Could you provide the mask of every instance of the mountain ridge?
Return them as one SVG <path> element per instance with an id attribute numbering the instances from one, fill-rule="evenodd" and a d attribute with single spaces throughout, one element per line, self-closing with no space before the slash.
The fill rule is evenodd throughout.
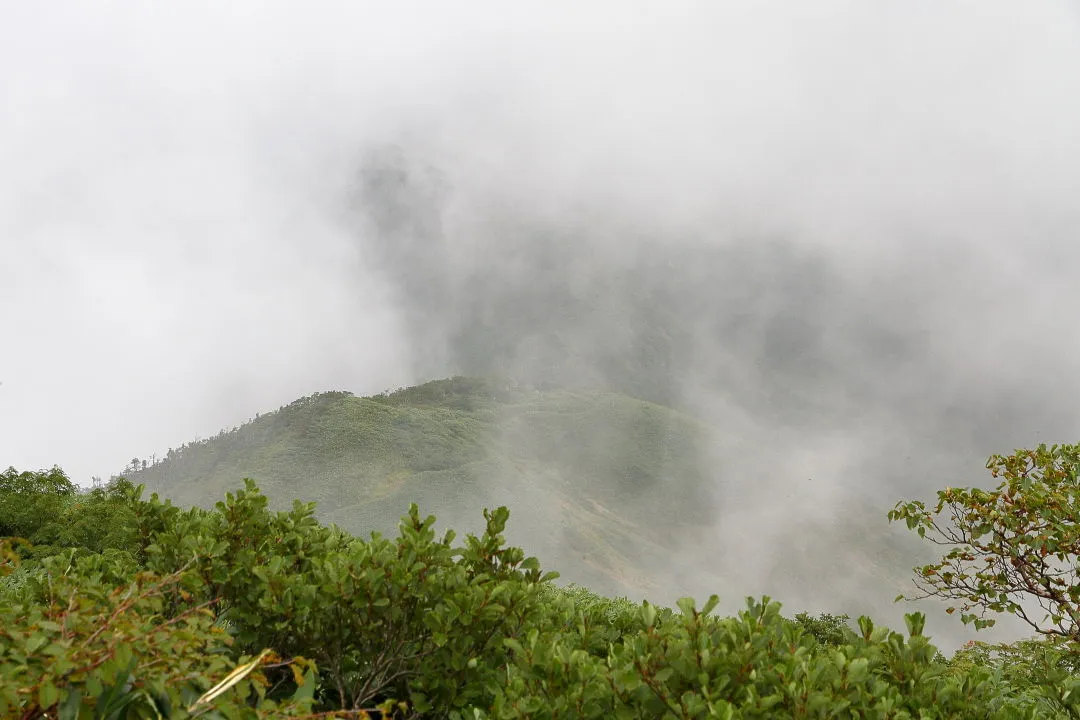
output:
<path id="1" fill-rule="evenodd" d="M 480 508 L 506 506 L 512 511 L 506 537 L 560 571 L 564 581 L 584 585 L 604 594 L 674 601 L 679 596 L 718 591 L 734 608 L 744 596 L 770 592 L 816 612 L 818 597 L 830 597 L 843 613 L 894 613 L 891 599 L 908 588 L 910 569 L 926 549 L 884 520 L 885 507 L 867 506 L 865 498 L 821 518 L 808 513 L 767 520 L 782 529 L 779 541 L 760 525 L 773 501 L 767 489 L 759 499 L 763 507 L 745 507 L 745 488 L 724 485 L 719 430 L 677 410 L 614 392 L 533 387 L 500 379 L 456 377 L 360 398 L 346 391 L 316 392 L 214 437 L 181 446 L 163 460 L 126 473 L 126 477 L 176 504 L 210 506 L 250 477 L 283 510 L 295 499 L 317 503 L 318 517 L 356 534 L 392 533 L 412 502 L 441 525 L 472 533 L 480 530 Z"/>
<path id="2" fill-rule="evenodd" d="M 680 548 L 682 531 L 710 525 L 716 486 L 701 469 L 711 432 L 701 421 L 672 409 L 612 392 L 534 388 L 497 380 L 457 377 L 362 398 L 343 391 L 321 392 L 300 399 L 217 436 L 179 447 L 162 460 L 126 474 L 128 478 L 181 505 L 209 505 L 249 476 L 278 504 L 295 499 L 317 502 L 321 518 L 353 532 L 391 532 L 412 501 L 447 524 L 469 528 L 481 506 L 507 505 L 513 514 L 510 537 L 525 542 L 552 563 L 592 568 L 569 576 L 615 592 L 640 591 L 651 586 L 646 570 Z"/>

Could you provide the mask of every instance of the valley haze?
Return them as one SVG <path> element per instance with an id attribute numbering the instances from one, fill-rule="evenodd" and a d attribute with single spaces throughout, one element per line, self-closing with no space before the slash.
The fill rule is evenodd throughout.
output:
<path id="1" fill-rule="evenodd" d="M 64 467 L 80 484 L 118 471 L 132 456 L 149 457 L 318 391 L 346 389 L 362 396 L 452 375 L 498 375 L 526 385 L 614 392 L 672 407 L 715 429 L 697 461 L 716 492 L 717 513 L 709 542 L 687 541 L 687 568 L 708 563 L 729 580 L 716 590 L 729 603 L 774 589 L 791 609 L 842 611 L 834 599 L 875 608 L 893 623 L 904 608 L 844 565 L 850 551 L 829 534 L 857 509 L 868 527 L 891 533 L 883 514 L 897 499 L 928 496 L 939 487 L 988 482 L 982 465 L 991 453 L 1079 438 L 1080 338 L 1069 323 L 1080 303 L 1080 5 L 1073 1 L 892 3 L 776 0 L 714 3 L 496 3 L 156 3 L 151 5 L 11 4 L 0 15 L 0 252 L 0 467 Z M 799 596 L 775 568 L 796 550 L 804 562 L 831 568 L 832 594 Z"/>

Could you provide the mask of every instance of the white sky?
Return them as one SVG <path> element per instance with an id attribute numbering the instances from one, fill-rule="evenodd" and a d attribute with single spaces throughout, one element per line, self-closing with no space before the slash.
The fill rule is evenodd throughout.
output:
<path id="1" fill-rule="evenodd" d="M 0 15 L 0 465 L 32 468 L 61 464 L 78 482 L 117 471 L 135 454 L 143 458 L 317 390 L 344 388 L 365 394 L 412 382 L 398 311 L 339 206 L 362 151 L 372 143 L 408 139 L 480 199 L 494 188 L 551 212 L 581 201 L 643 223 L 704 226 L 722 219 L 780 227 L 831 250 L 854 271 L 886 269 L 912 252 L 911 236 L 940 238 L 972 262 L 955 282 L 974 291 L 951 303 L 948 283 L 928 286 L 927 299 L 944 305 L 935 340 L 972 371 L 1075 390 L 1072 379 L 1052 377 L 1080 366 L 1080 345 L 1071 323 L 1080 301 L 1075 265 L 1080 213 L 1080 11 L 1076 2 L 994 0 L 889 2 L 841 1 L 466 3 L 341 2 L 6 3 Z"/>

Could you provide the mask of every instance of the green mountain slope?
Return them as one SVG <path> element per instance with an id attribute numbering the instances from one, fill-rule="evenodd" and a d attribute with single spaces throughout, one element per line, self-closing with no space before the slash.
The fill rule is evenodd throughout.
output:
<path id="1" fill-rule="evenodd" d="M 851 504 L 823 517 L 777 502 L 751 478 L 722 477 L 715 429 L 674 410 L 616 393 L 516 388 L 490 380 L 453 378 L 372 397 L 357 397 L 345 392 L 316 393 L 215 437 L 184 445 L 161 461 L 125 475 L 179 504 L 209 506 L 250 476 L 280 508 L 297 499 L 317 502 L 319 516 L 354 533 L 391 532 L 412 501 L 438 517 L 440 526 L 469 532 L 481 529 L 481 508 L 505 505 L 512 509 L 507 539 L 526 548 L 564 578 L 600 592 L 672 602 L 679 596 L 717 592 L 734 608 L 747 596 L 769 593 L 799 608 L 855 613 L 868 612 L 903 622 L 891 598 L 909 588 L 910 569 L 926 550 L 900 529 L 887 526 L 884 507 L 853 494 Z"/>
<path id="2" fill-rule="evenodd" d="M 439 518 L 440 524 L 468 528 L 478 526 L 480 507 L 506 505 L 512 509 L 510 540 L 524 544 L 569 578 L 609 592 L 644 592 L 656 585 L 656 567 L 665 567 L 693 528 L 710 526 L 718 500 L 700 462 L 711 435 L 698 421 L 673 410 L 617 394 L 513 389 L 492 381 L 455 378 L 366 399 L 341 392 L 321 393 L 302 399 L 229 432 L 172 451 L 165 460 L 127 476 L 179 504 L 210 505 L 246 477 L 254 478 L 271 498 L 283 505 L 295 498 L 318 502 L 321 517 L 356 533 L 392 530 L 411 501 Z"/>

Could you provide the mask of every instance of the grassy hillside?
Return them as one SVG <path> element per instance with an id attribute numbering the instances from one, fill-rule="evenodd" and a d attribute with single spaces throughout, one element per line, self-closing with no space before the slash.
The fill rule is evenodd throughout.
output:
<path id="1" fill-rule="evenodd" d="M 614 393 L 516 388 L 494 381 L 456 377 L 369 398 L 334 391 L 303 398 L 228 432 L 172 450 L 166 459 L 126 476 L 179 504 L 209 506 L 250 476 L 279 507 L 297 498 L 318 503 L 318 516 L 355 533 L 392 532 L 412 501 L 438 517 L 440 526 L 479 531 L 478 507 L 510 507 L 509 541 L 531 548 L 548 567 L 559 567 L 564 579 L 607 593 L 673 600 L 678 595 L 718 591 L 736 607 L 744 595 L 768 592 L 815 611 L 825 597 L 838 604 L 828 608 L 854 612 L 899 611 L 890 600 L 908 588 L 910 569 L 924 549 L 884 520 L 884 507 L 851 507 L 827 520 L 782 515 L 765 508 L 742 508 L 738 489 L 725 486 L 715 465 L 717 432 L 693 418 L 664 407 Z M 771 533 L 741 517 L 748 512 L 773 528 Z"/>
<path id="2" fill-rule="evenodd" d="M 166 459 L 127 476 L 179 504 L 209 505 L 246 477 L 255 478 L 270 497 L 282 503 L 295 497 L 318 502 L 321 517 L 356 533 L 392 530 L 411 502 L 438 516 L 441 525 L 469 528 L 477 523 L 476 507 L 507 504 L 512 510 L 511 537 L 535 547 L 544 560 L 570 569 L 570 578 L 614 591 L 646 590 L 654 568 L 666 565 L 687 530 L 711 523 L 717 497 L 699 462 L 710 436 L 700 422 L 672 410 L 618 394 L 508 388 L 493 381 L 453 378 L 366 399 L 335 391 L 306 397 L 229 432 L 173 450 Z"/>

